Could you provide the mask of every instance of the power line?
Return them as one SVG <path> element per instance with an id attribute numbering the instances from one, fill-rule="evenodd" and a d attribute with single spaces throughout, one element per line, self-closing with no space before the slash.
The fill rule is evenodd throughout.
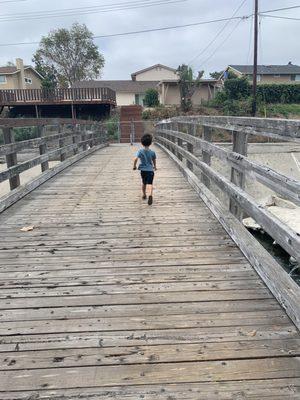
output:
<path id="1" fill-rule="evenodd" d="M 231 37 L 234 32 L 238 27 L 239 25 L 245 18 L 238 20 L 237 23 L 225 38 L 220 44 L 211 54 L 201 65 L 206 65 L 206 64 L 217 52 L 225 43 Z"/>
<path id="2" fill-rule="evenodd" d="M 281 16 L 265 15 L 260 15 L 265 18 L 268 17 L 266 18 L 280 19 L 287 20 L 300 21 L 300 18 L 288 17 Z"/>
<path id="3" fill-rule="evenodd" d="M 179 25 L 164 27 L 141 30 L 118 33 L 103 35 L 99 35 L 93 36 L 93 39 L 98 39 L 116 37 L 132 35 L 139 34 L 154 32 L 160 31 L 164 31 L 182 28 L 197 26 L 210 24 L 227 21 L 232 20 L 238 20 L 240 21 L 249 17 L 250 16 L 241 16 L 243 17 L 224 18 L 206 21 L 197 22 L 188 24 Z M 24 42 L 8 43 L 4 43 L 0 44 L 1 47 L 9 46 L 22 45 L 28 45 L 39 44 L 39 41 L 33 41 L 31 42 Z"/>
<path id="4" fill-rule="evenodd" d="M 225 25 L 219 30 L 213 39 L 209 42 L 205 48 L 201 50 L 201 52 L 196 55 L 188 64 L 189 64 L 193 63 L 196 59 L 206 52 L 206 50 L 210 48 L 211 46 L 223 32 L 227 27 L 230 24 L 231 20 L 227 21 L 226 21 Z M 233 18 L 246 2 L 248 0 L 243 0 L 239 7 L 235 10 L 232 16 L 232 18 Z"/>
<path id="5" fill-rule="evenodd" d="M 172 4 L 185 2 L 189 0 L 136 0 L 131 2 L 109 4 L 98 6 L 85 7 L 64 9 L 50 10 L 48 11 L 11 14 L 2 15 L 0 18 L 0 22 L 24 21 L 29 20 L 43 19 L 48 18 L 65 17 L 91 14 L 98 13 L 105 13 L 110 12 L 152 7 L 156 6 Z"/>
<path id="6" fill-rule="evenodd" d="M 5 1 L 0 1 L 0 4 L 6 3 L 10 3 L 21 2 L 28 1 L 26 0 L 3 0 Z"/>
<path id="7" fill-rule="evenodd" d="M 274 9 L 272 10 L 260 11 L 260 14 L 275 12 L 294 9 L 300 8 L 300 5 L 295 5 L 297 6 L 293 6 L 282 8 Z"/>

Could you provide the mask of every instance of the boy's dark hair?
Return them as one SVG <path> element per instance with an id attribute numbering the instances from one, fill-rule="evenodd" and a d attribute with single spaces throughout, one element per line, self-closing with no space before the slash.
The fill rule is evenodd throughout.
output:
<path id="1" fill-rule="evenodd" d="M 148 147 L 152 144 L 152 135 L 148 134 L 144 134 L 141 139 L 141 142 L 143 146 Z"/>

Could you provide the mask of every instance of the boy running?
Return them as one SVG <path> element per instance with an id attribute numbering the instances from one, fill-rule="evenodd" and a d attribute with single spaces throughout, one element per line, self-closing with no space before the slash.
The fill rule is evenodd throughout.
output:
<path id="1" fill-rule="evenodd" d="M 141 141 L 143 148 L 138 151 L 134 160 L 133 169 L 136 170 L 137 168 L 137 163 L 139 159 L 140 161 L 138 168 L 141 172 L 142 184 L 142 192 L 143 196 L 142 197 L 144 200 L 147 199 L 146 190 L 148 184 L 150 188 L 150 193 L 148 199 L 148 205 L 152 205 L 153 201 L 153 187 L 154 171 L 156 171 L 156 153 L 150 149 L 152 142 L 152 137 L 149 133 L 142 136 Z"/>

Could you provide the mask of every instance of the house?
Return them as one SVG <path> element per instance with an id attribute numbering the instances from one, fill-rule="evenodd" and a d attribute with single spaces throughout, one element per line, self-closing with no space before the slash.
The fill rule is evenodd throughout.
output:
<path id="1" fill-rule="evenodd" d="M 156 81 L 178 79 L 178 75 L 177 70 L 174 69 L 170 67 L 161 64 L 157 64 L 150 67 L 141 70 L 131 74 L 132 80 L 133 81 Z"/>
<path id="2" fill-rule="evenodd" d="M 176 69 L 160 64 L 156 64 L 147 68 L 138 71 L 131 74 L 131 80 L 100 80 L 80 81 L 73 85 L 74 88 L 79 88 L 108 87 L 116 92 L 117 106 L 138 105 L 144 106 L 144 100 L 147 89 L 156 89 L 159 93 L 160 99 L 160 103 L 164 105 L 180 105 L 179 77 Z M 214 95 L 218 80 L 208 79 L 209 80 L 202 79 L 201 85 L 193 96 L 194 104 L 198 105 L 205 101 L 210 100 Z"/>
<path id="3" fill-rule="evenodd" d="M 91 80 L 87 81 L 80 81 L 73 85 L 74 88 L 101 88 L 108 87 L 116 92 L 116 98 L 117 106 L 138 105 L 144 105 L 144 100 L 145 94 L 148 89 L 156 88 L 158 81 L 143 81 L 121 80 Z"/>
<path id="4" fill-rule="evenodd" d="M 160 64 L 156 64 L 152 66 L 133 73 L 131 75 L 131 80 L 100 80 L 80 81 L 72 86 L 76 88 L 91 87 L 108 87 L 116 92 L 117 106 L 136 105 L 144 105 L 144 100 L 147 89 L 157 89 L 157 86 L 162 79 L 173 79 L 177 77 L 177 73 L 175 69 Z"/>
<path id="5" fill-rule="evenodd" d="M 287 65 L 258 65 L 258 73 L 257 78 L 258 82 L 269 83 L 283 83 L 300 82 L 300 66 L 292 64 L 290 61 Z M 229 71 L 233 73 L 239 77 L 245 76 L 250 79 L 253 79 L 253 65 L 229 65 L 226 69 L 222 76 L 222 77 L 226 79 L 226 75 Z"/>
<path id="6" fill-rule="evenodd" d="M 179 80 L 178 79 L 174 80 L 161 80 L 157 86 L 160 96 L 160 103 L 166 106 L 177 105 L 181 105 L 181 100 L 179 84 Z M 193 105 L 200 105 L 204 102 L 213 99 L 217 90 L 218 90 L 220 85 L 218 80 L 214 79 L 201 79 L 199 85 L 196 89 L 194 94 L 192 97 L 192 101 Z"/>
<path id="7" fill-rule="evenodd" d="M 24 66 L 22 59 L 18 58 L 17 57 L 15 66 L 8 66 L 0 67 L 0 90 L 9 89 L 40 89 L 43 77 L 31 66 Z"/>

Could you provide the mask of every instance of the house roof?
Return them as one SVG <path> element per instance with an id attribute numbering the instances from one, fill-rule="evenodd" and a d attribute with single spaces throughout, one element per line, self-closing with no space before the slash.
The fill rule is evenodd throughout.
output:
<path id="1" fill-rule="evenodd" d="M 10 75 L 15 74 L 20 72 L 20 70 L 15 66 L 3 66 L 5 67 L 0 67 L 0 75 Z M 25 65 L 23 70 L 30 69 L 36 73 L 41 79 L 43 79 L 42 75 L 39 74 L 33 67 L 29 65 Z"/>
<path id="2" fill-rule="evenodd" d="M 108 87 L 116 92 L 123 93 L 131 93 L 140 94 L 144 93 L 149 89 L 154 88 L 158 85 L 159 81 L 143 81 L 121 80 L 89 80 L 85 81 L 76 82 L 73 86 L 75 88 L 90 88 Z"/>
<path id="3" fill-rule="evenodd" d="M 144 72 L 146 72 L 153 69 L 158 67 L 166 69 L 171 71 L 175 73 L 176 73 L 176 69 L 166 66 L 162 64 L 157 64 L 153 65 L 144 69 L 138 71 L 131 74 L 132 78 L 133 77 Z"/>
<path id="4" fill-rule="evenodd" d="M 289 63 L 290 64 L 284 65 L 258 65 L 258 74 L 263 75 L 281 75 L 300 74 L 300 66 Z M 251 65 L 229 65 L 229 67 L 243 74 L 253 74 L 253 66 Z"/>
<path id="5" fill-rule="evenodd" d="M 179 83 L 179 79 L 164 79 L 159 82 L 159 85 L 166 83 L 172 83 L 177 84 Z M 216 83 L 220 81 L 218 79 L 208 78 L 206 79 L 200 79 L 200 82 L 203 83 Z"/>

